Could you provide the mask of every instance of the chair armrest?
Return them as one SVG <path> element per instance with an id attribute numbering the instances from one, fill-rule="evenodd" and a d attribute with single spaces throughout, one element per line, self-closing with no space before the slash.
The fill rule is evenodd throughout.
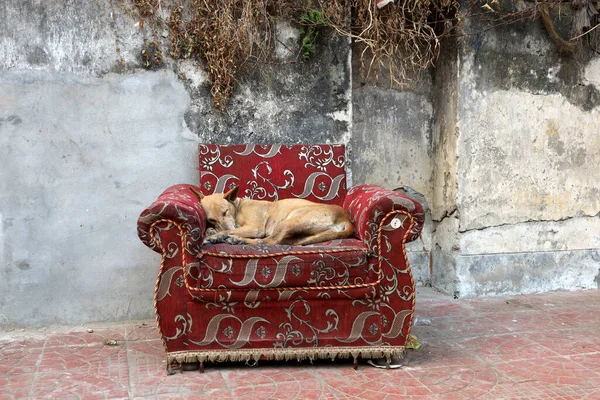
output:
<path id="1" fill-rule="evenodd" d="M 160 334 L 164 345 L 168 344 L 170 351 L 186 350 L 187 335 L 191 327 L 191 320 L 187 311 L 187 304 L 188 298 L 184 283 L 184 275 L 187 266 L 197 263 L 197 256 L 203 241 L 206 226 L 205 221 L 205 215 L 198 199 L 193 195 L 189 189 L 192 185 L 182 184 L 173 186 L 166 190 L 147 208 L 142 212 L 138 220 L 138 235 L 142 242 L 155 251 L 162 254 L 161 264 L 156 283 L 154 297 L 154 306 Z"/>
<path id="2" fill-rule="evenodd" d="M 409 229 L 411 218 L 412 226 L 407 234 L 406 243 L 418 238 L 423 227 L 424 215 L 421 204 L 415 200 L 401 193 L 385 189 L 376 185 L 358 185 L 349 190 L 344 202 L 344 209 L 348 210 L 355 229 L 356 235 L 367 244 L 372 251 L 377 247 L 377 238 L 380 226 L 383 231 L 391 231 L 400 228 Z M 403 215 L 411 217 L 402 219 Z"/>
<path id="3" fill-rule="evenodd" d="M 416 292 L 414 281 L 406 253 L 405 244 L 419 237 L 423 224 L 424 216 L 421 204 L 406 195 L 374 185 L 359 185 L 350 190 L 345 199 L 344 208 L 349 211 L 357 236 L 367 245 L 380 272 L 380 282 L 382 338 L 385 342 L 393 345 L 404 346 L 412 326 L 415 306 Z"/>
<path id="4" fill-rule="evenodd" d="M 138 220 L 137 228 L 139 237 L 145 245 L 157 252 L 162 253 L 160 242 L 160 238 L 154 237 L 152 233 L 153 226 L 157 226 L 160 221 L 173 223 L 180 228 L 185 235 L 184 241 L 186 250 L 192 254 L 197 254 L 201 246 L 204 236 L 206 225 L 206 217 L 198 199 L 192 194 L 189 188 L 194 187 L 199 190 L 199 188 L 195 186 L 187 184 L 182 184 L 169 187 L 147 208 L 142 212 Z M 159 226 L 154 229 L 161 229 Z"/>

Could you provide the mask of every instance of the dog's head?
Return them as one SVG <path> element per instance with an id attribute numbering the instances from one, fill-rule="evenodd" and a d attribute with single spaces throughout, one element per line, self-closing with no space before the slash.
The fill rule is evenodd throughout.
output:
<path id="1" fill-rule="evenodd" d="M 207 218 L 208 224 L 218 231 L 231 230 L 236 228 L 236 224 L 235 220 L 236 214 L 236 201 L 239 188 L 237 185 L 229 191 L 225 193 L 214 194 L 206 196 L 190 186 L 190 190 L 200 201 L 201 205 L 205 212 Z"/>

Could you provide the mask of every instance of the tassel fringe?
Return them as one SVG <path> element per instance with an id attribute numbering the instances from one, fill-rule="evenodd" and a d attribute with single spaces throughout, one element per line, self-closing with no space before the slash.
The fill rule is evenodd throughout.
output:
<path id="1" fill-rule="evenodd" d="M 358 348 L 342 347 L 308 348 L 274 349 L 260 349 L 209 351 L 184 351 L 167 353 L 167 363 L 169 366 L 175 363 L 180 364 L 184 363 L 225 362 L 244 362 L 255 365 L 260 360 L 283 360 L 288 361 L 293 360 L 302 361 L 308 359 L 311 363 L 316 359 L 345 359 L 354 358 L 375 359 L 384 357 L 389 360 L 393 357 L 404 357 L 405 346 L 375 346 L 373 347 L 362 347 Z"/>

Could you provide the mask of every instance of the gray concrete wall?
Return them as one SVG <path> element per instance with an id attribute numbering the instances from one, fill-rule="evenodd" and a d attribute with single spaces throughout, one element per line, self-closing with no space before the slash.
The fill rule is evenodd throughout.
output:
<path id="1" fill-rule="evenodd" d="M 410 112 L 409 130 L 386 129 L 380 136 L 383 141 L 402 139 L 402 152 L 388 152 L 390 172 L 388 182 L 366 172 L 372 169 L 373 151 L 365 152 L 352 141 L 353 114 L 351 48 L 348 40 L 324 33 L 318 41 L 315 59 L 308 64 L 299 58 L 299 31 L 285 22 L 278 22 L 273 61 L 241 76 L 226 115 L 213 110 L 204 70 L 190 61 L 178 62 L 168 59 L 155 71 L 144 70 L 140 54 L 144 37 L 136 23 L 119 12 L 114 1 L 96 0 L 89 2 L 64 1 L 4 0 L 0 5 L 0 224 L 0 328 L 152 317 L 153 286 L 161 257 L 143 246 L 136 234 L 137 215 L 171 184 L 197 182 L 197 146 L 198 142 L 311 143 L 346 143 L 353 161 L 350 172 L 356 172 L 359 182 L 373 180 L 391 189 L 405 184 L 426 193 L 426 186 L 417 166 L 407 175 L 403 167 L 411 145 L 426 146 L 428 130 L 431 106 L 421 95 L 396 92 L 386 94 L 394 112 L 386 114 L 382 123 L 388 126 Z M 421 160 L 419 150 L 411 156 L 411 163 L 421 163 L 429 175 L 430 165 Z M 365 91 L 363 102 L 378 101 Z M 428 280 L 424 270 L 421 280 Z"/>
<path id="2" fill-rule="evenodd" d="M 598 241 L 600 234 L 600 139 L 600 89 L 598 78 L 600 59 L 584 47 L 575 57 L 560 57 L 540 22 L 526 22 L 485 31 L 483 22 L 474 19 L 466 22 L 465 30 L 479 33 L 459 39 L 457 51 L 445 55 L 443 62 L 457 73 L 457 107 L 450 114 L 451 125 L 456 128 L 456 138 L 449 130 L 444 137 L 450 145 L 450 169 L 457 170 L 445 183 L 451 182 L 456 191 L 450 203 L 441 195 L 443 207 L 437 207 L 434 218 L 439 222 L 434 237 L 438 252 L 434 267 L 433 284 L 449 292 L 464 296 L 491 294 L 505 294 L 597 288 L 600 271 L 600 249 Z M 438 141 L 446 153 L 445 143 Z M 457 212 L 447 213 L 453 206 Z M 561 17 L 568 20 L 568 14 Z"/>
<path id="3" fill-rule="evenodd" d="M 152 317 L 153 286 L 161 257 L 143 246 L 136 236 L 136 221 L 140 212 L 171 184 L 197 182 L 197 143 L 201 141 L 232 142 L 345 142 L 349 133 L 349 47 L 346 40 L 323 40 L 314 64 L 299 62 L 293 54 L 278 49 L 276 63 L 258 74 L 243 76 L 227 116 L 212 110 L 204 73 L 193 64 L 168 61 L 162 69 L 152 72 L 144 70 L 139 56 L 144 40 L 135 22 L 122 16 L 110 2 L 36 1 L 8 0 L 0 4 L 0 220 L 0 326 L 5 327 Z M 281 26 L 282 42 L 294 46 L 297 32 L 287 26 Z"/>
<path id="4" fill-rule="evenodd" d="M 354 183 L 377 183 L 389 189 L 403 188 L 420 197 L 429 211 L 422 237 L 407 248 L 417 282 L 464 296 L 597 287 L 600 281 L 599 124 L 600 58 L 583 52 L 573 59 L 558 56 L 541 25 L 528 23 L 490 30 L 481 29 L 480 21 L 466 21 L 467 27 L 482 32 L 445 45 L 438 66 L 418 84 L 404 89 L 365 86 L 352 62 L 352 48 L 347 40 L 323 34 L 313 63 L 298 60 L 298 30 L 279 21 L 273 62 L 241 76 L 227 114 L 213 111 L 204 73 L 195 63 L 168 60 L 156 71 L 145 70 L 140 56 L 144 38 L 135 22 L 120 14 L 109 0 L 86 2 L 65 1 L 5 0 L 0 5 L 0 273 L 0 326 L 9 327 L 139 318 L 152 316 L 152 292 L 160 257 L 143 246 L 136 237 L 135 226 L 139 212 L 170 184 L 197 182 L 197 142 L 334 142 L 348 145 L 350 180 Z"/>
<path id="5" fill-rule="evenodd" d="M 434 112 L 432 129 L 433 151 L 432 162 L 433 166 L 431 196 L 432 201 L 431 224 L 432 235 L 431 254 L 431 269 L 430 274 L 431 284 L 444 292 L 453 293 L 457 290 L 456 270 L 455 261 L 459 254 L 457 231 L 455 226 L 457 211 L 458 172 L 457 168 L 458 152 L 457 143 L 459 131 L 457 122 L 458 114 L 458 40 L 454 38 L 446 40 L 443 44 L 437 65 L 433 72 L 433 106 Z"/>
<path id="6" fill-rule="evenodd" d="M 176 182 L 193 182 L 197 179 L 196 164 L 196 139 L 181 123 L 189 102 L 189 96 L 174 74 L 163 71 L 121 75 L 109 74 L 99 78 L 36 70 L 5 70 L 0 72 L 0 200 L 0 327 L 139 318 L 151 316 L 153 284 L 160 259 L 137 240 L 135 222 L 141 210 L 165 188 Z"/>
<path id="7" fill-rule="evenodd" d="M 350 163 L 353 173 L 353 183 L 374 183 L 391 190 L 402 188 L 421 202 L 424 206 L 426 213 L 426 223 L 423 229 L 421 238 L 407 244 L 407 253 L 416 285 L 430 285 L 430 263 L 432 226 L 429 200 L 432 196 L 432 187 L 431 182 L 433 170 L 431 131 L 433 122 L 432 91 L 432 77 L 430 71 L 426 72 L 410 86 L 401 88 L 393 87 L 386 82 L 379 82 L 377 86 L 360 75 L 360 63 L 357 56 L 361 49 L 357 49 L 353 52 L 352 125 L 352 133 L 349 145 L 353 151 Z M 382 72 L 380 76 L 386 76 L 387 72 Z"/>

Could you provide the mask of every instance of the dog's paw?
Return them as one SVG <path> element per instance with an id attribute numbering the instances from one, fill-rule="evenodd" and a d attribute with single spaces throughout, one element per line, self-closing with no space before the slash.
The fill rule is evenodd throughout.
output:
<path id="1" fill-rule="evenodd" d="M 203 245 L 213 244 L 224 243 L 228 235 L 224 234 L 214 234 L 205 238 L 203 242 Z"/>
<path id="2" fill-rule="evenodd" d="M 218 233 L 215 228 L 210 227 L 206 229 L 205 234 L 207 237 L 215 235 L 219 234 Z"/>
<path id="3" fill-rule="evenodd" d="M 227 237 L 224 242 L 233 245 L 237 245 L 246 244 L 246 242 L 242 239 L 238 237 L 235 236 L 231 236 L 227 235 Z"/>
<path id="4" fill-rule="evenodd" d="M 204 240 L 202 245 L 215 244 L 224 243 L 234 245 L 246 244 L 245 240 L 241 238 L 236 236 L 232 236 L 228 234 L 217 234 L 219 233 L 208 236 Z"/>

